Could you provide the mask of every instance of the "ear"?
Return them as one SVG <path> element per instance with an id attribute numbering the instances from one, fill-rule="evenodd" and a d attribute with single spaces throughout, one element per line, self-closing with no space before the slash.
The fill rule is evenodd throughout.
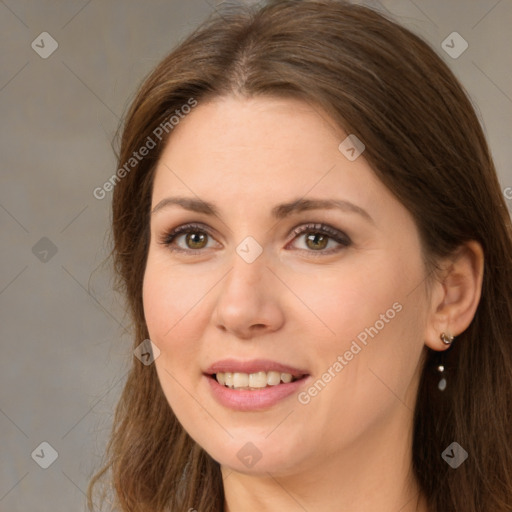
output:
<path id="1" fill-rule="evenodd" d="M 425 343 L 429 348 L 439 351 L 449 348 L 441 341 L 440 336 L 443 332 L 449 336 L 457 336 L 467 329 L 473 319 L 480 300 L 483 279 L 484 257 L 481 245 L 475 241 L 469 241 L 458 248 L 456 252 L 441 264 L 442 268 L 440 274 L 432 285 L 430 301 L 430 308 L 427 319 L 425 334 Z"/>

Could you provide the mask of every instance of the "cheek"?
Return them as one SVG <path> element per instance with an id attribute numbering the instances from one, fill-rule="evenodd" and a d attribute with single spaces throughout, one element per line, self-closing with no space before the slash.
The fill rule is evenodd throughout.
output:
<path id="1" fill-rule="evenodd" d="M 366 329 L 371 328 L 377 321 L 377 328 L 379 332 L 387 328 L 389 321 L 394 319 L 402 301 L 405 295 L 400 276 L 403 269 L 384 254 L 375 253 L 371 257 L 361 258 L 356 255 L 335 270 L 331 268 L 320 269 L 309 275 L 295 273 L 286 277 L 286 280 L 293 283 L 293 291 L 309 311 L 299 304 L 305 312 L 304 318 L 310 318 L 311 328 L 316 324 L 318 336 L 325 341 L 322 345 L 338 353 L 349 348 L 351 342 L 361 333 L 360 340 L 364 343 Z M 384 314 L 384 321 L 380 318 Z"/>
<path id="2" fill-rule="evenodd" d="M 190 382 L 197 377 L 193 372 L 197 368 L 198 348 L 198 322 L 197 314 L 200 300 L 204 293 L 195 283 L 178 270 L 152 257 L 150 252 L 143 282 L 143 299 L 144 313 L 150 339 L 160 349 L 160 355 L 155 361 L 156 371 L 165 396 L 176 415 L 181 418 L 190 415 L 194 405 L 190 400 L 190 396 L 183 390 L 191 389 Z"/>
<path id="3" fill-rule="evenodd" d="M 159 256 L 153 256 L 150 250 L 143 283 L 143 303 L 146 322 L 151 339 L 159 345 L 180 344 L 180 339 L 183 340 L 188 326 L 193 325 L 200 307 L 200 302 L 208 288 L 208 284 L 192 272 L 184 272 L 177 267 L 167 263 Z"/>
<path id="4" fill-rule="evenodd" d="M 423 346 L 422 333 L 423 318 L 421 312 L 426 307 L 420 286 L 412 291 L 424 276 L 421 260 L 417 258 L 406 261 L 400 254 L 376 254 L 369 265 L 366 258 L 364 266 L 354 262 L 350 267 L 350 272 L 339 272 L 334 280 L 332 271 L 324 276 L 319 274 L 314 277 L 314 290 L 307 287 L 311 279 L 302 278 L 296 281 L 296 291 L 321 320 L 314 319 L 319 327 L 314 347 L 306 339 L 303 349 L 312 352 L 312 360 L 316 361 L 315 374 L 329 383 L 322 392 L 327 401 L 339 402 L 340 396 L 356 410 L 369 401 L 377 405 L 373 410 L 378 410 L 382 404 L 394 399 L 392 389 L 401 395 L 412 381 Z M 336 378 L 324 374 L 330 371 Z"/>

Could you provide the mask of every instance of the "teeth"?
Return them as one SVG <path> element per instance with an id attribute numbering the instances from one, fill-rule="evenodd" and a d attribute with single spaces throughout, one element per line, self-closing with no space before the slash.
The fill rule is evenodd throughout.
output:
<path id="1" fill-rule="evenodd" d="M 291 374 L 274 371 L 265 372 L 264 371 L 249 374 L 245 373 L 235 372 L 216 373 L 216 379 L 218 383 L 232 389 L 260 389 L 269 386 L 275 386 L 281 383 L 289 383 L 296 379 Z"/>
<path id="2" fill-rule="evenodd" d="M 282 373 L 281 374 L 281 379 L 284 383 L 288 383 L 292 381 L 292 376 L 290 374 Z"/>
<path id="3" fill-rule="evenodd" d="M 254 388 L 263 388 L 267 386 L 267 376 L 266 372 L 256 372 L 258 373 L 253 373 L 248 376 L 248 383 L 249 387 Z"/>
<path id="4" fill-rule="evenodd" d="M 249 386 L 250 377 L 248 374 L 242 373 L 234 373 L 233 376 L 233 386 L 236 388 L 245 387 Z M 256 386 L 251 386 L 254 387 Z"/>
<path id="5" fill-rule="evenodd" d="M 275 371 L 271 371 L 267 373 L 267 384 L 271 386 L 277 385 L 280 384 L 281 380 L 281 375 L 279 372 Z"/>

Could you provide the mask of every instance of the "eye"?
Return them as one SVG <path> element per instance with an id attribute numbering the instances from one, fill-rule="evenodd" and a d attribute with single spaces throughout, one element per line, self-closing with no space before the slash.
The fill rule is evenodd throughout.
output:
<path id="1" fill-rule="evenodd" d="M 305 242 L 306 249 L 299 249 L 312 253 L 320 253 L 319 255 L 331 254 L 351 245 L 352 241 L 346 234 L 328 225 L 311 223 L 294 228 L 293 233 L 296 239 L 306 235 Z M 208 237 L 213 238 L 211 234 L 207 228 L 200 224 L 185 224 L 178 227 L 163 235 L 160 243 L 168 247 L 173 251 L 191 254 L 197 254 L 207 247 Z M 334 248 L 325 251 L 330 242 L 334 242 Z M 181 246 L 176 243 L 182 238 L 185 246 Z"/>
<path id="2" fill-rule="evenodd" d="M 199 252 L 206 247 L 207 239 L 211 235 L 207 229 L 203 226 L 198 224 L 185 224 L 178 227 L 165 234 L 160 242 L 164 245 L 169 247 L 173 251 L 188 253 L 195 253 Z M 185 247 L 176 246 L 176 241 L 183 237 L 185 245 Z"/>
<path id="3" fill-rule="evenodd" d="M 294 228 L 293 233 L 297 239 L 305 235 L 304 241 L 307 252 L 320 253 L 319 255 L 331 254 L 351 245 L 352 241 L 346 234 L 330 226 L 323 224 L 316 224 L 312 223 Z M 330 242 L 334 242 L 334 247 L 326 251 L 326 249 Z"/>

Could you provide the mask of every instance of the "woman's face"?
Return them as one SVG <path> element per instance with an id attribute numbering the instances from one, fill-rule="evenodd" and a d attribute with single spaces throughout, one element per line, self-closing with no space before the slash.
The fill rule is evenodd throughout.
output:
<path id="1" fill-rule="evenodd" d="M 236 471 L 280 475 L 322 467 L 340 458 L 354 462 L 391 439 L 403 445 L 410 435 L 428 307 L 419 236 L 411 215 L 375 176 L 364 157 L 351 150 L 349 141 L 339 149 L 347 135 L 339 131 L 325 113 L 296 99 L 242 99 L 230 97 L 199 105 L 175 127 L 156 169 L 152 201 L 151 238 L 143 289 L 144 311 L 151 339 L 161 352 L 155 362 L 160 383 L 169 403 L 183 427 L 217 462 Z M 195 225 L 171 238 L 170 231 L 190 223 Z M 330 201 L 334 207 L 318 206 L 316 202 Z M 168 200 L 173 198 L 187 199 L 181 205 Z M 217 382 L 213 374 L 236 389 Z M 215 215 L 208 211 L 205 202 L 215 209 Z"/>

